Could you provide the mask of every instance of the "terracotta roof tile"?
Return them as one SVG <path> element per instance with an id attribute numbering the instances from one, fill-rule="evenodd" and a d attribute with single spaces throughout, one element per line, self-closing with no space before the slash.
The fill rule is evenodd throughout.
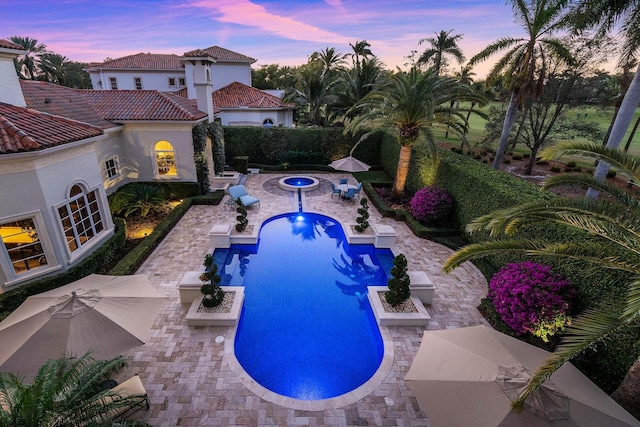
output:
<path id="1" fill-rule="evenodd" d="M 24 151 L 31 151 L 43 149 L 89 138 L 101 135 L 104 132 L 100 128 L 61 117 L 51 115 L 28 109 L 7 104 L 0 103 L 0 154 L 6 154 Z"/>
<path id="2" fill-rule="evenodd" d="M 100 63 L 94 63 L 89 65 L 88 69 L 144 69 L 167 70 L 181 70 L 183 67 L 179 60 L 179 56 L 172 54 L 161 54 L 140 53 L 136 54 L 114 59 Z"/>
<path id="3" fill-rule="evenodd" d="M 220 61 L 228 61 L 249 62 L 251 63 L 256 62 L 256 59 L 241 54 L 218 46 L 212 46 L 202 50 L 211 56 L 215 58 Z"/>
<path id="4" fill-rule="evenodd" d="M 285 103 L 278 97 L 267 93 L 258 89 L 248 86 L 238 82 L 234 82 L 213 92 L 213 100 L 214 106 L 222 109 L 247 107 L 248 108 L 278 109 L 285 108 L 293 108 L 293 105 Z"/>
<path id="5" fill-rule="evenodd" d="M 104 129 L 119 126 L 107 120 L 97 111 L 91 105 L 76 89 L 61 86 L 45 82 L 21 80 L 20 82 L 27 106 L 29 108 L 51 114 L 69 118 L 80 122 L 84 122 Z"/>
<path id="6" fill-rule="evenodd" d="M 20 50 L 24 50 L 24 48 L 23 47 L 8 40 L 4 39 L 0 39 L 0 48 L 13 49 Z"/>
<path id="7" fill-rule="evenodd" d="M 125 121 L 192 121 L 204 118 L 207 114 L 197 109 L 196 101 L 183 98 L 176 95 L 153 90 L 78 90 L 79 94 L 106 120 L 118 122 Z"/>
<path id="8" fill-rule="evenodd" d="M 208 53 L 201 49 L 197 49 L 192 51 L 184 53 L 183 56 L 184 57 L 207 57 L 212 56 Z"/>

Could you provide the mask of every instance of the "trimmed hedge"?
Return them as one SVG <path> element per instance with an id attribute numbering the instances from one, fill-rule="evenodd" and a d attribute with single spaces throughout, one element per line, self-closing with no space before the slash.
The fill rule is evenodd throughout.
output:
<path id="1" fill-rule="evenodd" d="M 248 156 L 250 164 L 258 164 L 276 166 L 285 163 L 292 164 L 310 164 L 327 165 L 336 159 L 348 156 L 351 149 L 359 139 L 359 135 L 343 134 L 343 128 L 310 128 L 252 127 L 224 127 L 225 141 L 225 154 L 227 159 L 232 159 L 238 156 Z M 385 133 L 377 131 L 355 149 L 354 156 L 368 164 L 378 164 L 380 156 L 380 142 Z"/>
<path id="2" fill-rule="evenodd" d="M 0 294 L 0 320 L 5 318 L 13 311 L 25 301 L 27 297 L 59 287 L 80 279 L 93 273 L 112 259 L 114 254 L 121 250 L 125 246 L 126 240 L 126 225 L 124 220 L 118 218 L 114 218 L 115 232 L 111 238 L 72 268 L 60 274 L 42 279 L 22 285 L 16 289 L 10 290 L 5 293 Z"/>

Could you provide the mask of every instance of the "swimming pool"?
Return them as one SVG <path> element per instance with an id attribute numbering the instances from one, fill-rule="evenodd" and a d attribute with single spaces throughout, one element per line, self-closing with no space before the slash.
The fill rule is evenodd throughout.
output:
<path id="1" fill-rule="evenodd" d="M 386 285 L 393 258 L 390 249 L 376 249 L 371 245 L 348 245 L 340 224 L 332 218 L 318 214 L 298 213 L 277 216 L 263 224 L 258 245 L 234 245 L 228 249 L 216 249 L 214 256 L 225 285 L 245 286 L 245 299 L 235 338 L 235 356 L 247 374 L 264 387 L 283 396 L 306 400 L 328 399 L 350 392 L 370 379 L 379 367 L 383 356 L 383 342 L 366 296 L 366 286 Z"/>

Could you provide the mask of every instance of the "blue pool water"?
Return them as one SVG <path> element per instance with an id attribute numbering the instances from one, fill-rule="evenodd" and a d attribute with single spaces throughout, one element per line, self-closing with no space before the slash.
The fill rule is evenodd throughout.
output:
<path id="1" fill-rule="evenodd" d="M 286 184 L 298 187 L 302 187 L 310 185 L 317 181 L 307 177 L 292 177 L 284 180 Z"/>
<path id="2" fill-rule="evenodd" d="M 245 370 L 255 381 L 271 391 L 289 397 L 308 400 L 332 398 L 353 390 L 369 380 L 379 367 L 383 354 L 382 339 L 366 296 L 366 286 L 385 285 L 394 257 L 389 249 L 376 249 L 371 245 L 348 245 L 340 224 L 328 217 L 316 214 L 300 213 L 279 216 L 263 224 L 258 245 L 234 245 L 228 249 L 217 249 L 213 254 L 225 285 L 245 286 L 245 300 L 235 339 L 235 355 Z"/>

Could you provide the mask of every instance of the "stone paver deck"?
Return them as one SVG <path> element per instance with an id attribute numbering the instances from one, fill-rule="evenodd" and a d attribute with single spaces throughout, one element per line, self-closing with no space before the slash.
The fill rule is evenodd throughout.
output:
<path id="1" fill-rule="evenodd" d="M 151 410 L 138 412 L 135 418 L 156 426 L 428 426 L 429 422 L 403 380 L 420 345 L 423 329 L 419 327 L 385 327 L 382 332 L 394 352 L 386 375 L 375 389 L 353 403 L 321 410 L 311 402 L 307 405 L 301 400 L 295 409 L 263 399 L 250 390 L 239 376 L 237 367 L 227 353 L 236 329 L 217 327 L 188 327 L 184 318 L 190 306 L 180 304 L 177 285 L 184 271 L 198 270 L 209 247 L 208 233 L 213 224 L 235 223 L 235 212 L 224 209 L 224 202 L 218 206 L 193 206 L 137 272 L 147 275 L 153 284 L 170 298 L 156 321 L 146 344 L 129 352 L 132 362 L 121 375 L 122 379 L 135 373 L 139 374 L 150 396 Z M 428 329 L 454 328 L 482 324 L 483 320 L 476 308 L 487 287 L 484 277 L 473 265 L 467 263 L 449 275 L 441 273 L 441 266 L 453 251 L 443 246 L 414 236 L 405 224 L 382 216 L 370 205 L 370 223 L 391 225 L 397 232 L 396 251 L 407 256 L 410 270 L 424 270 L 437 286 L 433 303 L 426 308 L 432 317 Z M 250 194 L 261 199 L 261 205 L 248 208 L 250 224 L 257 224 L 274 215 L 299 210 L 292 193 L 280 190 L 276 182 L 284 175 L 266 174 L 250 174 L 245 184 Z M 355 223 L 357 205 L 330 197 L 329 182 L 348 176 L 351 183 L 356 182 L 351 175 L 343 173 L 326 174 L 313 172 L 305 174 L 320 179 L 320 187 L 304 195 L 303 211 L 323 213 L 344 223 Z M 219 336 L 225 337 L 223 343 L 215 339 Z"/>

